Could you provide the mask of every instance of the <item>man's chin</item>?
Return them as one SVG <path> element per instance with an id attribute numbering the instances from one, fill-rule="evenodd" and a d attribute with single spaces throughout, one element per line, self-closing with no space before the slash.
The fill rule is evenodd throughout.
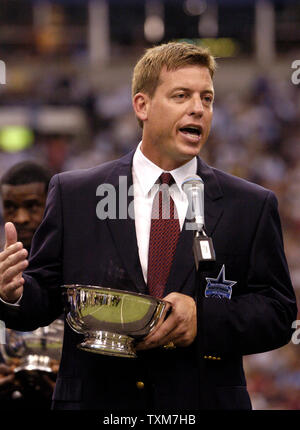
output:
<path id="1" fill-rule="evenodd" d="M 199 155 L 199 154 L 201 150 L 204 145 L 204 142 L 200 142 L 197 144 L 195 143 L 193 144 L 185 142 L 180 147 L 180 149 L 181 155 L 185 158 L 192 158 L 195 156 Z"/>
<path id="2" fill-rule="evenodd" d="M 192 148 L 185 148 L 185 150 L 181 152 L 181 158 L 186 162 L 190 161 L 194 157 L 199 155 L 202 148 L 203 147 L 194 147 Z"/>

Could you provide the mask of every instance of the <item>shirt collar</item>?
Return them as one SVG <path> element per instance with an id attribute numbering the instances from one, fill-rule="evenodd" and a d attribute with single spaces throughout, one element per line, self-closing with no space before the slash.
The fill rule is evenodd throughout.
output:
<path id="1" fill-rule="evenodd" d="M 140 148 L 142 142 L 140 142 L 135 152 L 133 159 L 133 166 L 134 172 L 139 183 L 142 191 L 144 195 L 148 194 L 160 176 L 164 171 L 159 167 L 149 160 L 142 152 Z M 193 157 L 190 161 L 183 165 L 169 172 L 172 174 L 172 175 L 179 190 L 183 193 L 183 191 L 181 187 L 182 183 L 187 176 L 195 175 L 197 171 L 197 158 Z"/>

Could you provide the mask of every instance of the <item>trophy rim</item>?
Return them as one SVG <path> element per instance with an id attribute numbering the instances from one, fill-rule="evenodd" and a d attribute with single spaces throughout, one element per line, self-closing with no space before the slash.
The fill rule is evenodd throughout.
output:
<path id="1" fill-rule="evenodd" d="M 84 289 L 91 290 L 93 289 L 100 292 L 103 290 L 114 293 L 119 294 L 128 294 L 133 296 L 136 297 L 136 296 L 141 297 L 159 302 L 167 303 L 171 305 L 171 303 L 164 299 L 158 298 L 158 297 L 145 294 L 126 290 L 117 289 L 109 287 L 99 286 L 101 285 L 83 284 L 62 284 L 61 287 L 67 291 L 70 289 L 77 289 L 75 290 Z"/>

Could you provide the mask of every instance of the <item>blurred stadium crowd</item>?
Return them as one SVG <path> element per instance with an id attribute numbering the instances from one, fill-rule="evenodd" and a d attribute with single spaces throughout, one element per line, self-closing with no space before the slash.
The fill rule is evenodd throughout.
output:
<path id="1" fill-rule="evenodd" d="M 115 86 L 108 90 L 96 88 L 88 80 L 76 75 L 58 72 L 42 75 L 29 85 L 21 74 L 15 86 L 1 86 L 0 113 L 0 177 L 11 166 L 19 161 L 33 159 L 40 162 L 51 169 L 53 173 L 81 168 L 87 168 L 121 156 L 136 146 L 142 136 L 131 108 L 130 83 Z M 278 198 L 286 252 L 292 278 L 300 308 L 300 101 L 300 85 L 293 85 L 289 79 L 279 79 L 268 74 L 262 74 L 249 81 L 243 92 L 233 88 L 217 93 L 214 111 L 214 117 L 211 135 L 202 153 L 203 158 L 211 165 L 264 186 L 273 190 Z M 245 357 L 245 366 L 249 389 L 254 409 L 300 409 L 300 335 L 297 344 L 292 342 L 278 350 Z M 31 117 L 27 128 L 14 126 L 9 116 L 21 115 L 20 110 L 26 105 Z M 38 115 L 43 111 L 43 132 L 35 126 Z M 50 127 L 53 122 L 61 125 L 56 128 Z M 242 79 L 237 72 L 236 80 Z M 217 73 L 223 73 L 221 67 Z"/>

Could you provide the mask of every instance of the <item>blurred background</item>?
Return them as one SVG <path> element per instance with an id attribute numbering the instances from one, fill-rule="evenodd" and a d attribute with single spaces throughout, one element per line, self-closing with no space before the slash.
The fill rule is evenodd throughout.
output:
<path id="1" fill-rule="evenodd" d="M 31 159 L 41 162 L 55 173 L 67 170 L 90 167 L 121 156 L 136 146 L 142 136 L 131 107 L 130 87 L 132 70 L 136 61 L 146 48 L 165 41 L 183 40 L 209 47 L 218 60 L 218 69 L 215 79 L 216 95 L 212 133 L 201 155 L 209 164 L 272 189 L 278 197 L 286 251 L 291 274 L 300 307 L 300 29 L 300 1 L 234 0 L 1 0 L 0 11 L 0 177 L 12 165 L 19 161 Z M 297 341 L 275 351 L 244 357 L 245 368 L 254 409 L 300 409 L 300 335 Z M 3 243 L 3 222 L 1 209 L 1 239 Z"/>

